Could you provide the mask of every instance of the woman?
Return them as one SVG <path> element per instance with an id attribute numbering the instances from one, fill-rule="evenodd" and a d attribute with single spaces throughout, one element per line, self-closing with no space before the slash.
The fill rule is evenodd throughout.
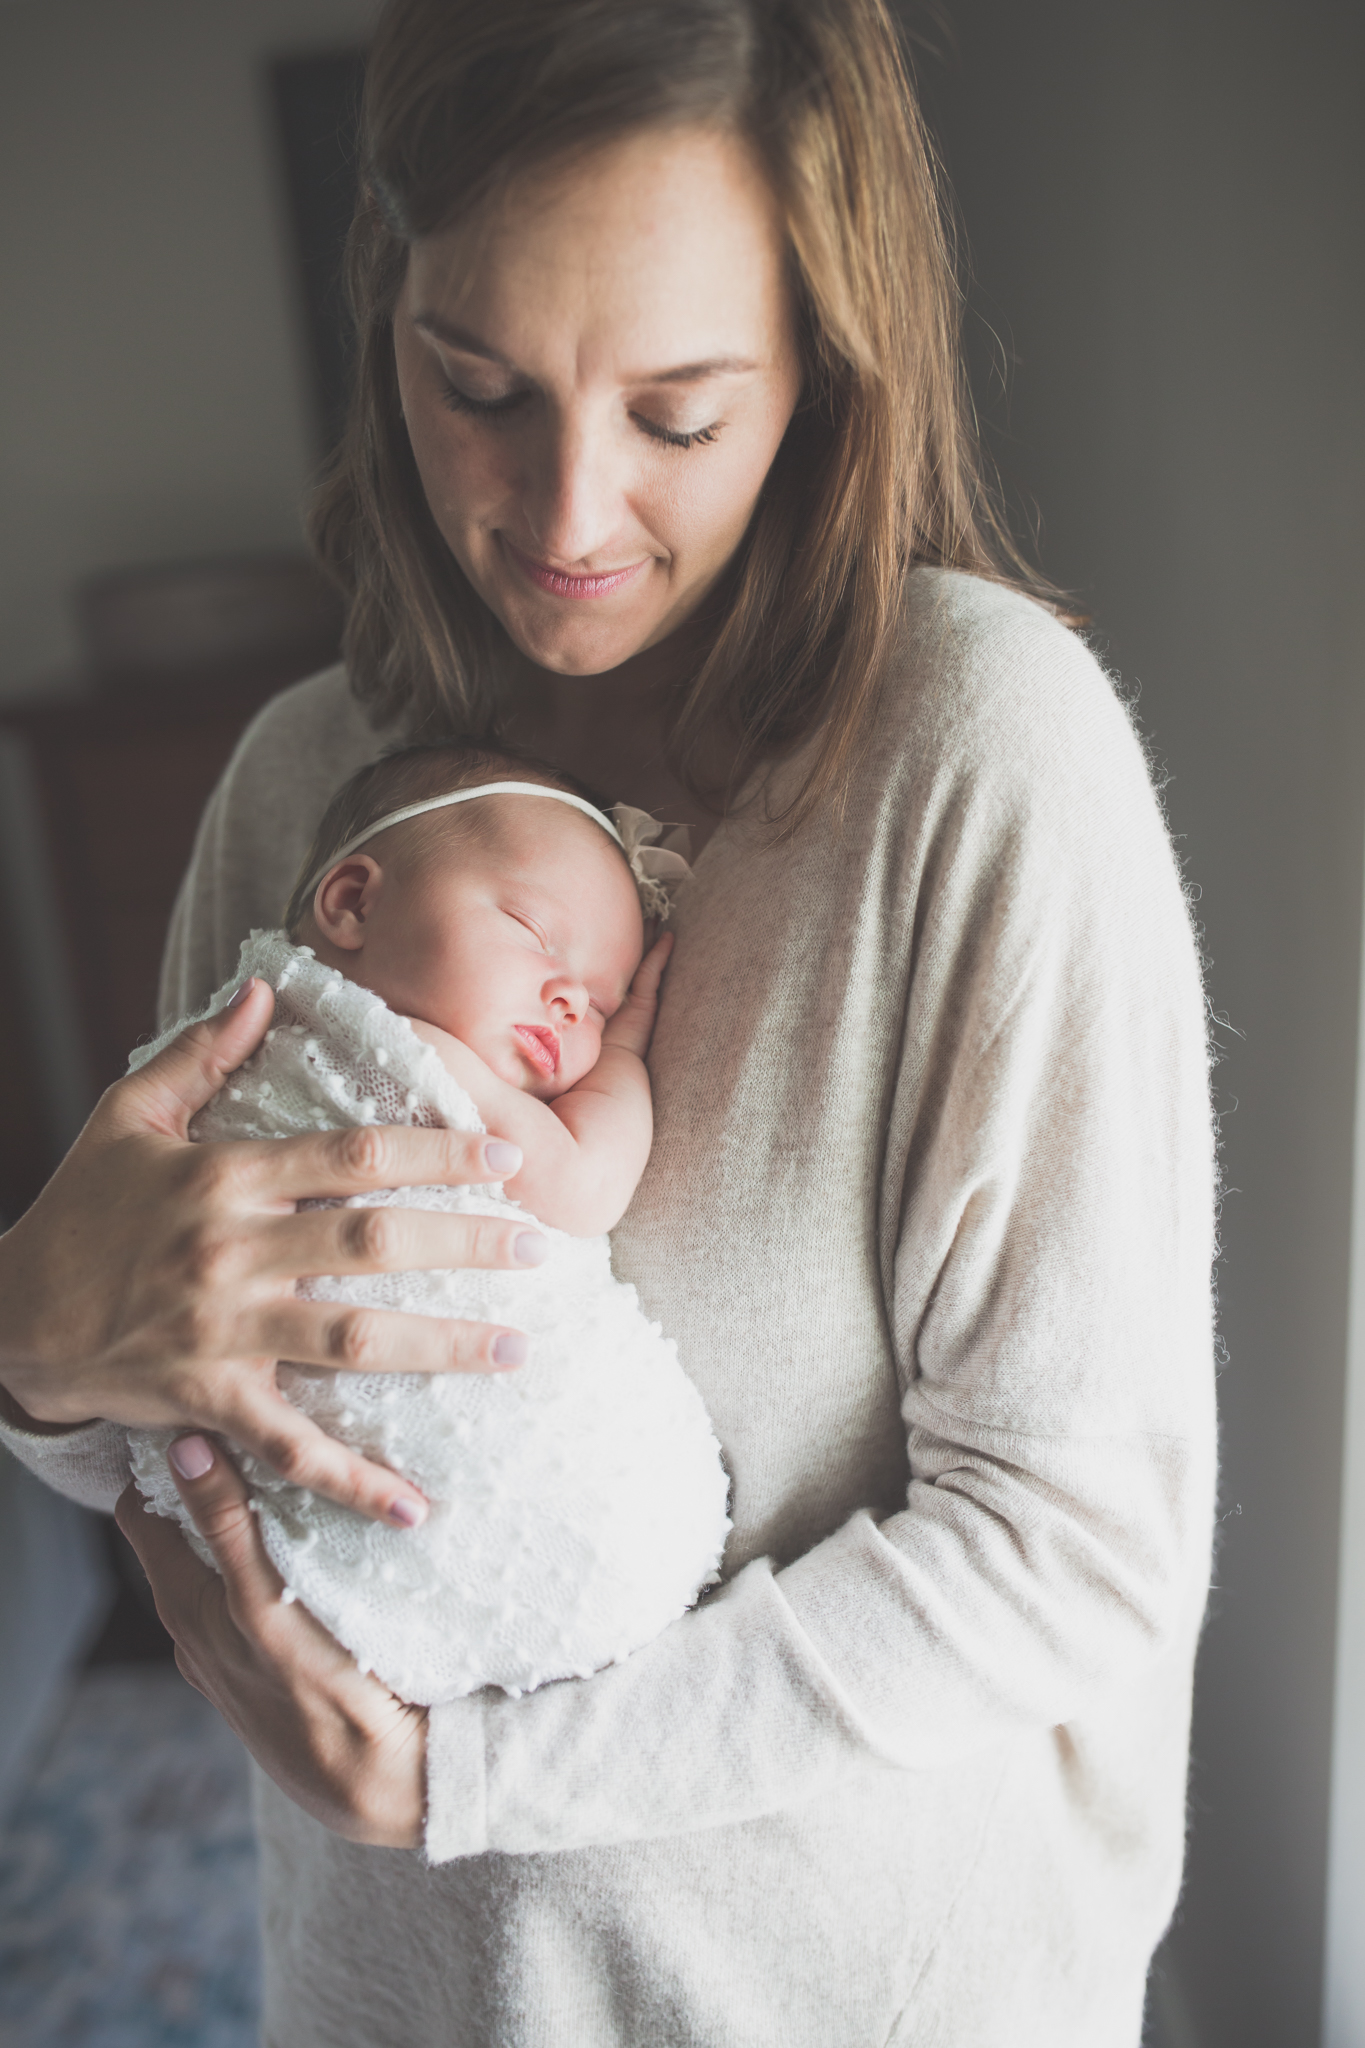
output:
<path id="1" fill-rule="evenodd" d="M 1007 2044 L 1136 2044 L 1146 1964 L 1178 1887 L 1190 1673 L 1203 1601 L 1211 1507 L 1211 1152 L 1199 983 L 1176 872 L 1134 738 L 1090 654 L 1023 582 L 982 507 L 961 407 L 951 288 L 928 157 L 881 0 L 400 0 L 383 17 L 366 88 L 364 194 L 350 252 L 361 352 L 352 429 L 316 515 L 317 543 L 350 594 L 347 668 L 285 693 L 249 731 L 208 811 L 169 942 L 163 1007 L 183 1014 L 228 973 L 247 927 L 273 920 L 326 795 L 391 732 L 495 725 L 616 796 L 692 825 L 700 847 L 651 1057 L 659 1139 L 615 1254 L 702 1387 L 735 1478 L 725 1587 L 620 1668 L 518 1700 L 483 1695 L 420 1715 L 358 1675 L 298 1606 L 283 1607 L 214 1427 L 370 1515 L 419 1516 L 411 1488 L 316 1436 L 273 1394 L 273 1358 L 411 1370 L 485 1370 L 510 1332 L 328 1312 L 293 1298 L 300 1274 L 513 1260 L 505 1235 L 457 1236 L 459 1219 L 293 1210 L 297 1198 L 507 1171 L 466 1140 L 410 1131 L 193 1150 L 186 1120 L 260 1038 L 272 1004 L 259 986 L 109 1094 L 44 1198 L 1 1245 L 10 1444 L 57 1485 L 108 1505 L 124 1484 L 119 1423 L 183 1424 L 179 1483 L 225 1574 L 204 1573 L 171 1528 L 120 1506 L 191 1676 L 259 1761 L 270 2043 Z"/>

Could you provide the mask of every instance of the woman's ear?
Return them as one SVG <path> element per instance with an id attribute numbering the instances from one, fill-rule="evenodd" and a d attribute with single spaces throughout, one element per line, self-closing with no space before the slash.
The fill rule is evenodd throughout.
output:
<path id="1" fill-rule="evenodd" d="M 364 944 L 367 919 L 372 912 L 382 875 L 379 863 L 369 856 L 358 853 L 339 862 L 321 879 L 314 894 L 312 916 L 319 935 L 331 944 L 347 951 L 359 951 Z"/>

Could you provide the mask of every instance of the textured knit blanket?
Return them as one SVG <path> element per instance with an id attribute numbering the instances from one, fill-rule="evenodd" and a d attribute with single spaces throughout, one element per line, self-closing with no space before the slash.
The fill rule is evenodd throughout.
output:
<path id="1" fill-rule="evenodd" d="M 612 1277 L 608 1238 L 577 1239 L 541 1224 L 553 1250 L 541 1268 L 519 1273 L 446 1270 L 300 1281 L 300 1295 L 427 1314 L 503 1322 L 531 1333 L 531 1362 L 510 1374 L 356 1375 L 280 1366 L 284 1395 L 334 1436 L 411 1479 L 431 1502 L 430 1518 L 415 1532 L 388 1528 L 280 1479 L 259 1461 L 232 1445 L 252 1492 L 266 1548 L 287 1586 L 354 1656 L 406 1700 L 433 1705 L 494 1684 L 514 1694 L 622 1659 L 683 1612 L 716 1577 L 728 1526 L 726 1477 L 700 1396 L 682 1371 L 674 1346 L 642 1312 L 634 1289 Z M 474 1104 L 431 1049 L 379 999 L 276 933 L 253 932 L 236 973 L 201 1014 L 213 1014 L 247 974 L 262 976 L 276 991 L 275 1021 L 261 1049 L 193 1120 L 197 1141 L 279 1137 L 374 1122 L 482 1130 Z M 202 1558 L 213 1561 L 184 1511 L 163 1455 L 175 1431 L 130 1431 L 133 1473 L 150 1509 L 178 1521 Z M 527 1217 L 501 1189 L 423 1186 L 355 1197 L 351 1204 Z M 189 1019 L 133 1055 L 141 1066 Z"/>

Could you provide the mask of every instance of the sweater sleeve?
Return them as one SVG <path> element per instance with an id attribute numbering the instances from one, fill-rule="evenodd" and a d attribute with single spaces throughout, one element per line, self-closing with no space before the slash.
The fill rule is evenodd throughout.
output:
<path id="1" fill-rule="evenodd" d="M 881 1288 L 900 1373 L 910 1477 L 903 1509 L 879 1521 L 862 1511 L 782 1570 L 760 1558 L 621 1666 L 513 1701 L 488 1692 L 430 1712 L 427 1853 L 433 1862 L 484 1851 L 537 1852 L 667 1835 L 746 1820 L 812 1798 L 854 1770 L 936 1769 L 969 1752 L 1081 1718 L 1195 1636 L 1207 1585 L 1213 1473 L 1211 1302 L 1213 1183 L 1202 1000 L 1195 951 L 1173 858 L 1132 732 L 1107 699 L 1072 731 L 1009 734 L 983 722 L 978 757 L 939 777 L 903 850 L 905 1031 L 885 1126 L 881 1189 Z"/>
<path id="2" fill-rule="evenodd" d="M 55 1491 L 86 1507 L 111 1513 L 130 1476 L 126 1430 L 116 1425 L 98 1420 L 58 1435 L 25 1431 L 0 1420 L 0 1442 L 14 1457 Z"/>

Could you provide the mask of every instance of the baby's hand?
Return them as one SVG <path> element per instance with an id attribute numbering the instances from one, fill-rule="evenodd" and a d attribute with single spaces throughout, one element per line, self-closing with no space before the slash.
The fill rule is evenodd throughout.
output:
<path id="1" fill-rule="evenodd" d="M 674 943 L 673 934 L 664 932 L 646 954 L 634 976 L 624 1003 L 608 1022 L 603 1032 L 603 1045 L 621 1048 L 643 1059 L 648 1049 L 655 1021 L 660 983 Z"/>

